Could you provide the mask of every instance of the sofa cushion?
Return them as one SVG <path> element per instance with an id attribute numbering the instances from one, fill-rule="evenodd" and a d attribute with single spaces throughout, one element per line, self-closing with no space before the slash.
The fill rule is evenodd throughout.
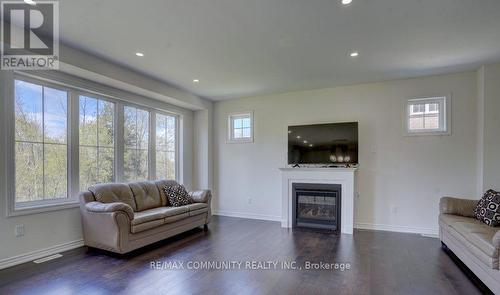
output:
<path id="1" fill-rule="evenodd" d="M 136 233 L 148 230 L 162 225 L 165 223 L 163 219 L 158 219 L 160 220 L 155 220 L 131 226 L 131 231 L 132 233 Z"/>
<path id="2" fill-rule="evenodd" d="M 189 209 L 186 207 L 159 207 L 134 213 L 134 218 L 131 223 L 135 225 L 155 220 L 162 220 L 168 217 L 179 215 L 185 213 L 187 213 Z"/>
<path id="3" fill-rule="evenodd" d="M 174 180 L 159 180 L 154 182 L 156 185 L 160 193 L 160 195 L 162 202 L 162 206 L 169 206 L 168 201 L 168 199 L 163 189 L 166 186 L 177 184 L 179 184 Z"/>
<path id="4" fill-rule="evenodd" d="M 174 184 L 172 185 L 168 185 L 163 188 L 164 191 L 167 198 L 168 198 L 168 202 L 170 206 L 175 206 L 175 207 L 187 205 L 193 203 L 191 198 L 184 187 L 184 186 L 178 184 Z"/>
<path id="5" fill-rule="evenodd" d="M 153 208 L 160 207 L 162 206 L 162 202 L 158 188 L 154 182 L 142 181 L 144 182 L 140 182 L 130 183 L 129 185 L 133 193 L 137 207 L 137 211 L 142 211 Z"/>
<path id="6" fill-rule="evenodd" d="M 193 216 L 202 214 L 206 214 L 208 210 L 208 208 L 201 208 L 203 209 L 194 210 L 189 212 L 189 216 Z"/>
<path id="7" fill-rule="evenodd" d="M 208 205 L 205 203 L 195 203 L 187 205 L 186 205 L 190 212 L 191 211 L 195 211 L 200 209 L 207 208 L 208 210 Z"/>
<path id="8" fill-rule="evenodd" d="M 493 190 L 488 190 L 484 195 L 482 199 L 478 203 L 475 212 L 476 218 L 482 221 L 486 224 L 490 226 L 495 227 L 500 225 L 500 193 Z"/>
<path id="9" fill-rule="evenodd" d="M 189 217 L 189 213 L 187 212 L 184 213 L 167 217 L 164 219 L 164 223 L 166 224 L 175 222 Z"/>
<path id="10" fill-rule="evenodd" d="M 134 211 L 137 211 L 137 207 L 134 199 L 132 191 L 128 185 L 120 183 L 108 183 L 104 184 L 97 184 L 88 188 L 94 195 L 96 201 L 104 203 L 109 203 L 122 202 L 129 205 Z"/>

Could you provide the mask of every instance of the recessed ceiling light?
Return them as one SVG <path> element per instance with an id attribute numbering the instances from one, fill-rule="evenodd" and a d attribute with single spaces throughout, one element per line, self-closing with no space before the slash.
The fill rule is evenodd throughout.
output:
<path id="1" fill-rule="evenodd" d="M 309 147 L 313 147 L 313 144 L 309 144 Z"/>
<path id="2" fill-rule="evenodd" d="M 298 139 L 300 139 L 302 137 L 299 135 L 295 137 Z"/>
<path id="3" fill-rule="evenodd" d="M 135 53 L 137 55 L 135 56 L 142 57 L 145 55 L 143 53 L 139 52 Z"/>
<path id="4" fill-rule="evenodd" d="M 350 53 L 350 57 L 355 57 L 359 56 L 359 52 L 355 51 L 354 51 Z"/>
<path id="5" fill-rule="evenodd" d="M 36 5 L 36 2 L 32 0 L 24 0 L 25 3 L 31 5 Z"/>
<path id="6" fill-rule="evenodd" d="M 306 144 L 309 142 L 306 140 L 304 140 L 303 143 Z"/>
<path id="7" fill-rule="evenodd" d="M 351 0 L 343 0 L 340 2 L 344 5 L 347 5 L 351 3 L 353 1 Z"/>
<path id="8" fill-rule="evenodd" d="M 199 79 L 193 79 L 193 83 L 199 83 L 200 82 Z"/>
<path id="9" fill-rule="evenodd" d="M 288 130 L 288 134 L 291 134 L 293 132 L 290 130 Z"/>

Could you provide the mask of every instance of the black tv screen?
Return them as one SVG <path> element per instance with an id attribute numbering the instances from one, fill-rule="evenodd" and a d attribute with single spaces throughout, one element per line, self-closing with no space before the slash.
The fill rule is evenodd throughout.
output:
<path id="1" fill-rule="evenodd" d="M 331 165 L 354 164 L 358 163 L 358 122 L 350 122 L 346 123 L 335 123 L 310 125 L 288 126 L 288 164 L 326 164 Z"/>

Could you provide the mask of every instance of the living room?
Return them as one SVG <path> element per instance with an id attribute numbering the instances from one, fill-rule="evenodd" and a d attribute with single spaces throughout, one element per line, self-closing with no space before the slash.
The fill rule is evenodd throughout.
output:
<path id="1" fill-rule="evenodd" d="M 322 0 L 306 1 L 151 1 L 18 1 L 2 1 L 2 47 L 0 85 L 0 156 L 0 294 L 169 294 L 174 293 L 247 294 L 424 294 L 500 294 L 499 250 L 500 194 L 500 3 L 496 1 Z"/>

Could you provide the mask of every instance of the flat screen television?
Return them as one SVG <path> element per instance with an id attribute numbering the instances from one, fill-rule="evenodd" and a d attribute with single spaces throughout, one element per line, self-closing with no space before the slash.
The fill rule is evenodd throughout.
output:
<path id="1" fill-rule="evenodd" d="M 346 123 L 333 123 L 308 125 L 288 126 L 288 165 L 303 164 L 316 164 L 335 165 L 358 164 L 358 122 L 348 122 Z"/>

